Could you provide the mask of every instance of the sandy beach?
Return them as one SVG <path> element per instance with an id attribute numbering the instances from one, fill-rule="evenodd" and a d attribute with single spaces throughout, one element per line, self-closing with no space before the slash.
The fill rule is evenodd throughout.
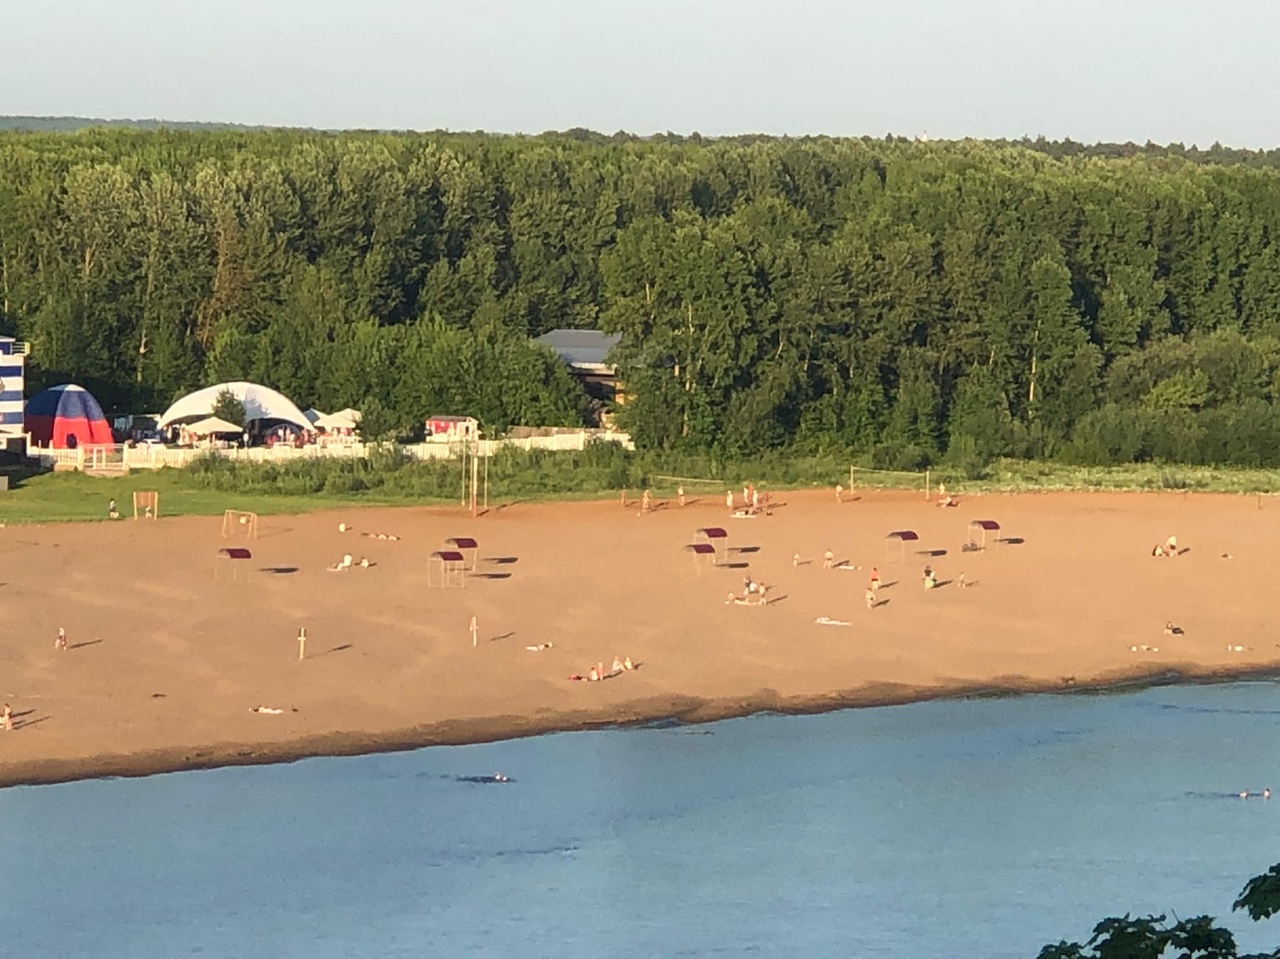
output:
<path id="1" fill-rule="evenodd" d="M 1280 506 L 1251 497 L 1171 494 L 1034 494 L 963 497 L 955 508 L 938 508 L 916 493 L 859 490 L 838 505 L 831 490 L 778 494 L 772 516 L 729 518 L 722 493 L 640 514 L 638 502 L 511 504 L 474 519 L 460 509 L 356 509 L 260 519 L 258 539 L 223 538 L 221 516 L 0 528 L 1 592 L 8 624 L 0 638 L 0 692 L 13 709 L 14 730 L 0 733 L 0 786 L 474 741 L 665 718 L 699 721 L 765 710 L 807 711 L 985 692 L 1077 689 L 1143 679 L 1265 674 L 1280 660 L 1267 550 L 1280 536 Z M 458 535 L 479 540 L 478 562 L 462 588 L 429 588 L 428 557 Z M 726 528 L 729 548 L 716 567 L 682 549 L 707 525 Z M 728 591 L 742 592 L 745 575 L 768 586 L 768 606 L 726 604 Z M 961 551 L 975 519 L 995 519 L 1002 527 L 981 552 Z M 597 683 L 567 678 L 628 656 L 639 668 Z M 880 606 L 868 610 L 864 598 L 872 566 L 881 574 Z M 237 580 L 219 548 L 250 548 Z M 1151 547 L 1176 534 L 1182 556 L 1153 559 Z M 901 528 L 920 534 L 903 549 L 884 537 Z M 370 567 L 329 572 L 346 553 Z M 856 569 L 823 569 L 827 549 Z M 936 569 L 939 587 L 923 589 L 924 565 Z M 307 630 L 306 659 L 298 661 L 299 628 Z M 66 630 L 67 649 L 54 648 L 59 628 Z"/>

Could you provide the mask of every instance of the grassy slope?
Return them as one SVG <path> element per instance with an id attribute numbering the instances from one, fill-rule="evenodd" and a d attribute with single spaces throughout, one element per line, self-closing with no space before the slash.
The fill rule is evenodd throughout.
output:
<path id="1" fill-rule="evenodd" d="M 217 515 L 228 509 L 242 509 L 262 514 L 302 512 L 336 506 L 351 501 L 352 497 L 302 496 L 255 494 L 233 494 L 192 487 L 179 470 L 161 470 L 153 472 L 139 472 L 122 478 L 102 478 L 69 472 L 41 474 L 22 480 L 7 493 L 0 493 L 0 522 L 9 523 L 103 520 L 107 518 L 109 501 L 114 498 L 122 515 L 132 517 L 132 493 L 136 490 L 157 490 L 160 494 L 160 515 Z"/>
<path id="2" fill-rule="evenodd" d="M 116 478 L 102 478 L 67 472 L 15 478 L 14 488 L 0 495 L 0 524 L 95 520 L 106 519 L 109 499 L 115 498 L 122 515 L 132 516 L 132 493 L 136 490 L 159 490 L 162 515 L 217 515 L 227 508 L 250 510 L 262 514 L 292 513 L 354 505 L 366 506 L 459 503 L 459 498 L 411 495 L 391 488 L 348 493 L 229 492 L 201 485 L 186 471 L 168 469 Z M 1103 468 L 1068 467 L 1055 464 L 1003 461 L 992 465 L 981 479 L 967 479 L 943 468 L 930 473 L 932 483 L 945 482 L 952 493 L 1010 491 L 1103 489 L 1124 490 L 1187 490 L 1230 493 L 1280 493 L 1280 471 L 1215 469 L 1200 467 L 1165 467 L 1149 464 Z M 617 495 L 596 477 L 587 477 L 584 472 L 544 469 L 494 477 L 489 501 L 604 498 Z M 794 462 L 786 469 L 734 464 L 718 479 L 683 481 L 690 496 L 719 496 L 748 477 L 766 488 L 797 488 L 848 483 L 848 472 L 835 476 L 835 464 L 826 460 L 807 463 Z M 922 489 L 923 475 L 858 470 L 856 485 Z M 658 498 L 673 496 L 677 482 L 653 469 L 645 478 Z M 638 498 L 640 479 L 634 476 L 629 496 Z"/>

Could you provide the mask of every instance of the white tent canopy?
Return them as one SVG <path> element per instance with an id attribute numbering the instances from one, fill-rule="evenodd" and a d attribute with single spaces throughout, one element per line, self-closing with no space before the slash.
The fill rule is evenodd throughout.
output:
<path id="1" fill-rule="evenodd" d="M 351 408 L 347 408 L 331 414 L 321 414 L 315 422 L 317 426 L 321 427 L 327 430 L 340 429 L 349 429 L 353 430 L 357 428 L 361 418 L 361 412 Z"/>
<path id="2" fill-rule="evenodd" d="M 223 419 L 212 416 L 183 427 L 195 436 L 206 436 L 216 434 L 238 434 L 243 432 L 243 428 Z"/>
<path id="3" fill-rule="evenodd" d="M 228 391 L 244 405 L 246 422 L 265 419 L 287 422 L 304 430 L 313 430 L 312 424 L 293 402 L 277 391 L 261 385 L 241 381 L 218 384 L 195 392 L 181 398 L 168 408 L 161 417 L 158 424 L 161 428 L 185 422 L 189 422 L 210 417 L 218 397 L 223 391 Z"/>

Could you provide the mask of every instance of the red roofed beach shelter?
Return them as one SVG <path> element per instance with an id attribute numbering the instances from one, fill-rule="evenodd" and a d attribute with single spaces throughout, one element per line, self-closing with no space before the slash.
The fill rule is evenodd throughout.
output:
<path id="1" fill-rule="evenodd" d="M 980 548 L 985 548 L 987 536 L 988 532 L 997 533 L 1001 530 L 999 522 L 992 520 L 987 519 L 983 520 L 973 520 L 969 525 L 969 534 L 971 542 L 975 542 L 974 537 L 975 530 L 980 534 L 979 540 L 976 541 L 976 545 Z M 1001 542 L 1000 538 L 996 536 L 993 541 L 997 544 Z"/>
<path id="2" fill-rule="evenodd" d="M 683 546 L 683 550 L 693 554 L 695 563 L 703 559 L 708 560 L 713 566 L 717 559 L 717 551 L 715 546 L 708 542 L 699 542 Z"/>
<path id="3" fill-rule="evenodd" d="M 704 541 L 713 548 L 714 554 L 717 558 L 721 549 L 727 549 L 728 533 L 724 528 L 716 527 L 698 528 L 695 532 L 695 538 Z"/>
<path id="4" fill-rule="evenodd" d="M 905 561 L 905 547 L 907 543 L 919 542 L 919 535 L 913 530 L 899 530 L 888 533 L 886 537 L 886 560 L 888 559 L 894 544 L 898 545 L 899 561 Z"/>
<path id="5" fill-rule="evenodd" d="M 85 388 L 72 384 L 51 387 L 32 397 L 26 404 L 25 423 L 34 443 L 54 448 L 65 449 L 88 445 L 109 445 L 114 442 L 110 427 L 97 400 Z"/>
<path id="6" fill-rule="evenodd" d="M 453 537 L 445 540 L 445 545 L 453 547 L 455 550 L 463 554 L 470 553 L 470 568 L 474 572 L 476 568 L 478 559 L 478 542 L 474 538 L 468 537 Z"/>
<path id="7" fill-rule="evenodd" d="M 432 553 L 428 559 L 428 587 L 448 588 L 453 587 L 465 587 L 465 559 L 462 553 L 456 550 L 440 550 Z"/>

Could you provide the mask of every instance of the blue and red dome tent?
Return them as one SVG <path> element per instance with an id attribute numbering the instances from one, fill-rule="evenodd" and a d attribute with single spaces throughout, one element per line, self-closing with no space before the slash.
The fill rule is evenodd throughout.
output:
<path id="1" fill-rule="evenodd" d="M 85 445 L 110 444 L 114 442 L 110 428 L 97 401 L 92 394 L 80 386 L 68 384 L 52 387 L 32 397 L 26 404 L 26 427 L 34 443 L 60 448 L 72 448 Z"/>

